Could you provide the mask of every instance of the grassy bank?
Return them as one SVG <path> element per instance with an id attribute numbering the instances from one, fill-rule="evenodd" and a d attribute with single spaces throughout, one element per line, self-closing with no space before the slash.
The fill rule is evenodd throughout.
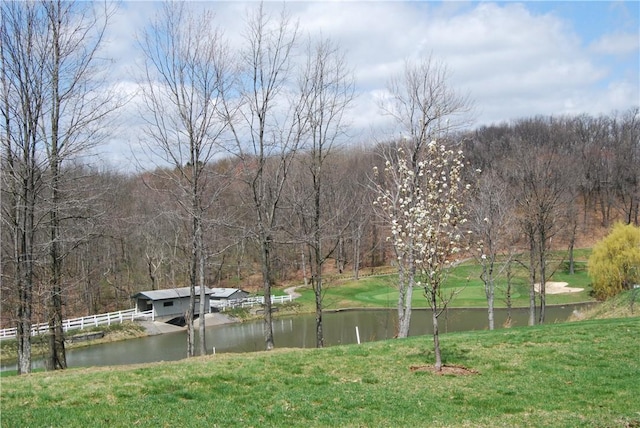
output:
<path id="1" fill-rule="evenodd" d="M 426 371 L 410 369 L 433 363 L 431 337 L 420 337 L 314 350 L 280 350 L 250 354 L 224 354 L 171 363 L 49 372 L 2 379 L 1 422 L 2 427 L 53 426 L 57 427 L 182 426 L 308 426 L 512 426 L 561 427 L 590 426 L 624 427 L 639 425 L 640 324 L 636 318 L 577 322 L 505 330 L 445 334 L 441 337 L 445 364 L 464 366 L 478 373 L 464 376 L 438 376 Z"/>
<path id="2" fill-rule="evenodd" d="M 640 317 L 640 289 L 633 289 L 621 293 L 584 311 L 574 315 L 569 319 L 576 321 L 588 319 L 604 319 L 613 318 Z"/>
<path id="3" fill-rule="evenodd" d="M 348 276 L 333 279 L 325 284 L 323 298 L 324 309 L 334 309 L 360 307 L 395 307 L 398 299 L 397 282 L 397 274 L 364 276 L 356 281 Z M 456 290 L 456 295 L 449 307 L 486 307 L 487 303 L 483 284 L 480 279 L 481 267 L 472 260 L 451 269 L 443 287 L 450 291 Z M 592 290 L 591 281 L 585 268 L 586 262 L 580 259 L 575 273 L 570 275 L 565 269 L 565 263 L 561 260 L 551 263 L 549 269 L 553 274 L 549 281 L 566 282 L 571 287 L 584 289 L 580 292 L 559 294 L 547 294 L 546 299 L 547 304 L 567 304 L 594 301 L 590 294 Z M 524 267 L 514 264 L 512 272 L 511 297 L 513 307 L 529 307 L 529 285 L 528 272 Z M 308 287 L 297 289 L 301 296 L 297 301 L 302 312 L 313 312 L 315 303 L 313 291 Z M 496 307 L 506 307 L 505 299 L 506 281 L 503 277 L 496 281 Z M 418 287 L 414 292 L 412 303 L 414 308 L 423 308 L 429 306 L 423 294 Z M 582 250 L 576 255 L 586 257 L 586 250 Z"/>

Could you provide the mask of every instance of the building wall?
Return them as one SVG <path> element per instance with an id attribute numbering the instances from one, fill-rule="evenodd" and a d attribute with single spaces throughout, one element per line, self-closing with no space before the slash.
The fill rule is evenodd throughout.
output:
<path id="1" fill-rule="evenodd" d="M 189 304 L 189 297 L 154 301 L 153 304 L 155 315 L 157 317 L 177 317 L 186 314 Z M 195 314 L 199 314 L 199 297 L 196 297 Z M 209 299 L 207 295 L 205 302 L 205 310 L 208 310 L 209 306 Z"/>
<path id="2" fill-rule="evenodd" d="M 150 301 L 146 298 L 139 298 L 137 299 L 136 300 L 136 306 L 137 310 L 141 312 L 145 312 L 153 309 L 153 305 L 151 303 L 151 305 L 146 302 Z"/>
<path id="3" fill-rule="evenodd" d="M 234 300 L 243 299 L 249 296 L 249 293 L 242 290 L 238 290 L 232 294 L 227 297 L 218 297 L 214 295 L 212 300 L 217 301 L 221 301 Z"/>

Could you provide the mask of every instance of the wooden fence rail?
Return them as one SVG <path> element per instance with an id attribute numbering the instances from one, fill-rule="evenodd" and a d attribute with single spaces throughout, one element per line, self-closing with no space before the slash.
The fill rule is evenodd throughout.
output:
<path id="1" fill-rule="evenodd" d="M 149 318 L 153 319 L 153 311 L 149 311 L 141 312 L 136 309 L 129 309 L 120 311 L 63 320 L 63 331 L 76 330 L 81 330 L 86 328 L 95 327 L 102 325 L 108 325 L 130 321 L 141 318 Z M 31 333 L 32 336 L 38 335 L 46 333 L 49 329 L 48 323 L 41 323 L 32 326 Z M 0 339 L 16 338 L 17 329 L 14 327 L 0 330 Z"/>

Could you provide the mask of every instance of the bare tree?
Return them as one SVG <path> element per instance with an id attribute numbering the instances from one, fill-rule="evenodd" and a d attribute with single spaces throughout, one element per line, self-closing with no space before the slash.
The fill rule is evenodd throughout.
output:
<path id="1" fill-rule="evenodd" d="M 446 65 L 430 57 L 418 63 L 406 62 L 403 75 L 391 79 L 388 90 L 390 95 L 380 103 L 381 110 L 395 120 L 404 139 L 402 146 L 407 158 L 408 166 L 413 172 L 417 180 L 418 166 L 427 152 L 423 147 L 431 141 L 444 137 L 447 133 L 469 122 L 468 114 L 473 106 L 468 97 L 461 95 L 450 87 Z M 397 307 L 399 320 L 398 337 L 407 337 L 409 329 L 411 316 L 411 302 L 416 272 L 414 264 L 417 256 L 410 254 L 403 256 L 396 254 L 399 262 L 399 298 Z M 396 152 L 393 150 L 385 156 L 387 162 L 395 163 Z M 397 176 L 391 179 L 396 181 L 391 188 L 399 189 L 397 180 L 402 178 Z M 403 251 L 416 251 L 406 246 Z M 404 260 L 408 265 L 403 266 L 400 260 Z M 407 189 L 408 195 L 413 193 L 412 189 Z M 415 187 L 418 184 L 404 183 Z M 398 200 L 403 205 L 407 200 Z M 402 198 L 398 193 L 395 198 Z"/>
<path id="2" fill-rule="evenodd" d="M 54 1 L 41 3 L 49 23 L 48 56 L 45 70 L 49 93 L 46 102 L 49 118 L 43 125 L 48 167 L 47 175 L 49 247 L 49 348 L 48 367 L 53 370 L 66 368 L 62 322 L 63 262 L 76 241 L 83 238 L 63 237 L 61 226 L 64 218 L 74 218 L 73 212 L 80 210 L 85 201 L 79 199 L 70 192 L 64 192 L 65 165 L 100 142 L 106 118 L 118 105 L 108 90 L 100 70 L 97 56 L 111 10 L 96 11 L 91 3 Z M 75 174 L 69 174 L 71 180 L 82 177 Z M 69 248 L 65 248 L 63 241 L 69 242 Z"/>
<path id="3" fill-rule="evenodd" d="M 42 136 L 40 132 L 43 121 L 46 88 L 45 71 L 48 54 L 46 47 L 48 22 L 36 3 L 3 2 L 0 8 L 2 17 L 0 53 L 2 62 L 2 108 L 3 122 L 2 143 L 3 227 L 10 234 L 12 242 L 12 261 L 13 287 L 17 297 L 17 310 L 16 315 L 18 350 L 18 374 L 31 372 L 31 332 L 36 258 L 38 254 L 38 244 L 35 239 L 39 224 L 36 212 L 38 199 L 42 190 L 42 173 L 45 168 L 42 162 Z"/>
<path id="4" fill-rule="evenodd" d="M 566 200 L 566 186 L 565 173 L 562 163 L 566 158 L 558 142 L 554 140 L 551 126 L 545 126 L 544 121 L 539 119 L 521 121 L 515 129 L 517 141 L 511 171 L 513 189 L 516 193 L 515 198 L 518 202 L 518 217 L 529 244 L 530 258 L 529 266 L 530 276 L 530 306 L 529 325 L 535 324 L 535 300 L 537 295 L 540 301 L 540 308 L 537 321 L 542 324 L 545 318 L 546 300 L 546 282 L 550 275 L 548 269 L 548 261 L 552 238 L 558 233 L 563 216 L 561 211 Z"/>
<path id="5" fill-rule="evenodd" d="M 511 262 L 511 251 L 515 226 L 513 222 L 513 210 L 503 182 L 495 171 L 484 171 L 480 177 L 475 190 L 475 194 L 469 209 L 470 215 L 470 228 L 479 241 L 478 248 L 471 246 L 478 262 L 482 268 L 481 277 L 483 284 L 488 307 L 488 322 L 490 331 L 495 328 L 494 313 L 494 306 L 496 290 L 496 279 L 503 274 Z"/>
<path id="6" fill-rule="evenodd" d="M 293 68 L 292 61 L 297 34 L 297 25 L 292 23 L 284 10 L 276 20 L 268 14 L 262 3 L 248 14 L 244 36 L 246 44 L 240 59 L 241 76 L 238 80 L 237 100 L 230 93 L 224 97 L 227 116 L 236 146 L 235 154 L 241 162 L 242 174 L 241 178 L 249 191 L 252 205 L 255 215 L 255 228 L 250 232 L 260 248 L 260 254 L 264 302 L 264 332 L 266 349 L 270 351 L 274 347 L 271 300 L 271 290 L 273 283 L 273 247 L 278 226 L 278 219 L 284 185 L 287 180 L 291 164 L 301 140 L 304 129 L 300 99 L 295 97 L 290 89 Z"/>
<path id="7" fill-rule="evenodd" d="M 623 113 L 620 118 L 614 117 L 612 124 L 612 136 L 617 145 L 616 156 L 616 164 L 614 180 L 614 186 L 624 217 L 624 221 L 628 224 L 639 225 L 640 207 L 640 108 L 636 107 Z"/>
<path id="8" fill-rule="evenodd" d="M 310 248 L 312 268 L 311 280 L 315 297 L 316 319 L 316 347 L 323 347 L 324 343 L 322 324 L 323 266 L 326 260 L 334 251 L 340 239 L 334 239 L 327 249 L 322 247 L 327 233 L 328 211 L 329 205 L 327 200 L 322 201 L 327 171 L 327 159 L 333 153 L 334 145 L 345 135 L 346 127 L 344 115 L 354 96 L 354 83 L 349 70 L 346 65 L 345 57 L 336 44 L 328 40 L 321 40 L 315 44 L 309 43 L 307 50 L 308 58 L 300 77 L 299 84 L 302 100 L 301 121 L 309 128 L 305 135 L 305 149 L 304 162 L 312 184 L 312 198 L 311 229 L 307 243 Z"/>
<path id="9" fill-rule="evenodd" d="M 227 84 L 228 74 L 227 50 L 218 31 L 212 28 L 213 15 L 210 11 L 201 12 L 189 11 L 184 3 L 164 3 L 162 11 L 142 38 L 141 46 L 145 56 L 145 87 L 143 94 L 147 114 L 144 116 L 147 122 L 146 134 L 149 139 L 148 148 L 153 155 L 173 168 L 158 170 L 179 190 L 178 201 L 183 212 L 187 214 L 190 224 L 191 247 L 189 275 L 190 281 L 190 304 L 185 317 L 188 329 L 187 346 L 187 356 L 195 356 L 195 342 L 194 321 L 197 286 L 199 291 L 199 323 L 200 353 L 206 354 L 205 333 L 205 270 L 206 258 L 203 247 L 203 223 L 208 204 L 214 202 L 215 198 L 205 201 L 203 193 L 207 187 L 206 165 L 221 151 L 220 138 L 227 124 L 220 114 L 221 98 Z"/>
<path id="10" fill-rule="evenodd" d="M 65 259 L 82 238 L 72 233 L 74 227 L 62 227 L 67 223 L 88 216 L 83 207 L 87 201 L 79 197 L 82 192 L 77 188 L 71 192 L 69 179 L 79 178 L 78 174 L 70 174 L 74 162 L 100 140 L 100 127 L 106 115 L 115 108 L 96 68 L 96 53 L 101 43 L 110 10 L 97 11 L 88 3 L 38 1 L 32 2 L 3 4 L 3 27 L 2 43 L 4 106 L 7 163 L 10 173 L 23 183 L 21 200 L 28 196 L 29 202 L 14 200 L 22 214 L 14 216 L 14 226 L 23 220 L 17 219 L 31 217 L 29 228 L 24 224 L 17 229 L 32 236 L 25 241 L 33 248 L 47 249 L 49 259 L 41 264 L 48 270 L 40 275 L 42 281 L 48 283 L 48 290 L 44 298 L 47 304 L 49 327 L 49 353 L 46 365 L 52 369 L 66 368 L 66 362 L 62 324 L 63 312 L 63 267 Z M 18 254 L 29 255 L 31 267 L 20 266 L 18 277 L 33 269 L 33 251 L 24 247 Z M 24 299 L 29 299 L 27 289 L 32 287 L 33 271 L 20 281 Z M 18 310 L 24 314 L 30 312 L 25 302 Z M 35 234 L 36 228 L 46 229 L 47 233 Z M 22 323 L 26 332 L 26 319 Z M 21 157 L 16 150 L 20 146 Z"/>
<path id="11" fill-rule="evenodd" d="M 347 150 L 343 151 L 340 156 L 339 162 L 328 168 L 332 171 L 342 171 L 343 175 L 340 186 L 345 192 L 350 212 L 348 238 L 352 245 L 351 254 L 351 261 L 354 280 L 359 279 L 362 266 L 366 264 L 367 244 L 367 236 L 372 227 L 375 216 L 375 212 L 371 210 L 372 204 L 376 197 L 375 193 L 370 185 L 371 166 L 381 159 L 376 153 L 363 147 L 351 147 Z"/>

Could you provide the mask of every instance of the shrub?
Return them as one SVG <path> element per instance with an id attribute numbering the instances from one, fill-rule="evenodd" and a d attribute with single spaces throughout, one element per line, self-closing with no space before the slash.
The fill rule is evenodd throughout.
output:
<path id="1" fill-rule="evenodd" d="M 594 246 L 592 254 L 588 262 L 588 270 L 593 282 L 594 293 L 598 299 L 605 299 L 621 292 L 632 288 L 636 284 L 640 282 L 640 228 L 632 225 L 625 225 L 618 222 L 612 229 L 608 236 Z"/>

